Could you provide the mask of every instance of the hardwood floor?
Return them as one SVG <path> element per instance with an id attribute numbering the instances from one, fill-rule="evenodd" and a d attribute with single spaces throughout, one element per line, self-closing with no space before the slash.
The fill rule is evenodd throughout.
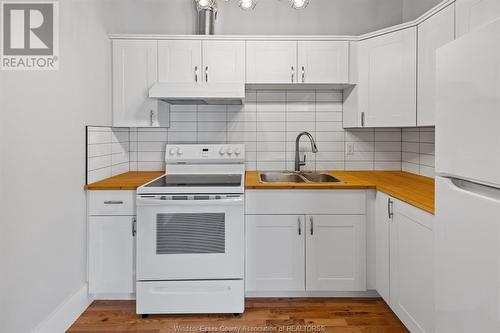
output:
<path id="1" fill-rule="evenodd" d="M 324 332 L 349 333 L 405 333 L 409 332 L 385 303 L 382 299 L 319 298 L 313 299 L 247 299 L 245 313 L 237 318 L 232 315 L 152 315 L 144 319 L 135 314 L 135 301 L 95 301 L 90 306 L 71 327 L 67 332 L 80 333 L 95 333 L 114 332 L 133 333 L 208 332 Z"/>

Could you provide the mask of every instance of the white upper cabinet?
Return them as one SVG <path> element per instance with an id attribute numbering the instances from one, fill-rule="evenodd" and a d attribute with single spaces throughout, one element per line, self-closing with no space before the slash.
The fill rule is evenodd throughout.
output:
<path id="1" fill-rule="evenodd" d="M 306 291 L 366 291 L 366 252 L 365 215 L 307 215 L 306 220 Z"/>
<path id="2" fill-rule="evenodd" d="M 246 291 L 304 291 L 305 287 L 304 243 L 304 215 L 246 215 L 246 270 Z"/>
<path id="3" fill-rule="evenodd" d="M 243 83 L 245 80 L 245 41 L 189 40 L 162 40 L 158 42 L 158 58 L 159 81 L 169 83 L 200 83 L 204 82 L 217 83 L 226 83 L 239 82 Z"/>
<path id="4" fill-rule="evenodd" d="M 142 127 L 159 126 L 158 121 L 159 113 L 157 100 L 148 98 L 149 89 L 157 80 L 157 41 L 145 40 L 113 40 L 113 126 L 122 127 Z"/>
<path id="5" fill-rule="evenodd" d="M 422 23 L 418 27 L 418 68 L 417 111 L 417 126 L 434 126 L 435 102 L 436 59 L 436 50 L 440 47 L 454 40 L 455 36 L 455 5 L 451 4 Z"/>
<path id="6" fill-rule="evenodd" d="M 278 84 L 289 83 L 296 83 L 298 75 L 297 64 L 297 41 L 247 41 L 246 50 L 246 82 L 254 84 L 259 83 L 274 83 Z"/>
<path id="7" fill-rule="evenodd" d="M 203 78 L 204 82 L 215 83 L 222 83 L 245 82 L 245 41 L 216 41 L 208 40 L 203 42 L 202 52 L 203 56 Z"/>
<path id="8" fill-rule="evenodd" d="M 348 83 L 349 79 L 348 63 L 349 61 L 349 41 L 298 41 L 298 75 L 297 79 L 299 83 Z"/>
<path id="9" fill-rule="evenodd" d="M 202 78 L 202 40 L 162 40 L 158 42 L 158 79 L 160 82 L 175 83 L 188 83 L 201 82 Z"/>
<path id="10" fill-rule="evenodd" d="M 416 28 L 412 27 L 359 42 L 358 54 L 359 106 L 361 114 L 362 127 L 395 127 L 416 126 L 416 120 Z"/>
<path id="11" fill-rule="evenodd" d="M 500 17 L 500 1 L 496 0 L 456 0 L 456 32 L 457 38 L 476 28 L 488 23 Z"/>

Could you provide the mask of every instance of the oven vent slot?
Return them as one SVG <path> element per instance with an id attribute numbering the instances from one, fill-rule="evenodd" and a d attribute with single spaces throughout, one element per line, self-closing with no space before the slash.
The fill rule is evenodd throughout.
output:
<path id="1" fill-rule="evenodd" d="M 157 214 L 156 223 L 156 252 L 158 255 L 165 254 L 196 254 L 225 253 L 225 213 L 174 213 L 172 214 Z"/>

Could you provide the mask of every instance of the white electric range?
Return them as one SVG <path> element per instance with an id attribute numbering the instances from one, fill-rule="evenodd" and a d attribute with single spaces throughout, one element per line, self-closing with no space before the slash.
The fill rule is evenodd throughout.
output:
<path id="1" fill-rule="evenodd" d="M 165 154 L 166 174 L 138 188 L 137 193 L 137 256 L 136 289 L 137 305 L 136 309 L 138 314 L 181 313 L 242 313 L 244 309 L 244 202 L 245 156 L 244 145 L 167 145 Z"/>

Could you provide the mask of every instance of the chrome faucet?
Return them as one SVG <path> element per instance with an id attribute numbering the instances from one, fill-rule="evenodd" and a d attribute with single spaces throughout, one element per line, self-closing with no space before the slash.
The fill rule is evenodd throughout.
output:
<path id="1" fill-rule="evenodd" d="M 296 137 L 295 156 L 295 170 L 296 172 L 300 172 L 300 167 L 306 165 L 306 155 L 304 155 L 304 160 L 302 161 L 300 160 L 299 153 L 299 142 L 302 136 L 306 135 L 309 139 L 311 143 L 311 148 L 313 153 L 317 153 L 318 151 L 315 141 L 311 134 L 307 132 L 302 132 Z"/>

